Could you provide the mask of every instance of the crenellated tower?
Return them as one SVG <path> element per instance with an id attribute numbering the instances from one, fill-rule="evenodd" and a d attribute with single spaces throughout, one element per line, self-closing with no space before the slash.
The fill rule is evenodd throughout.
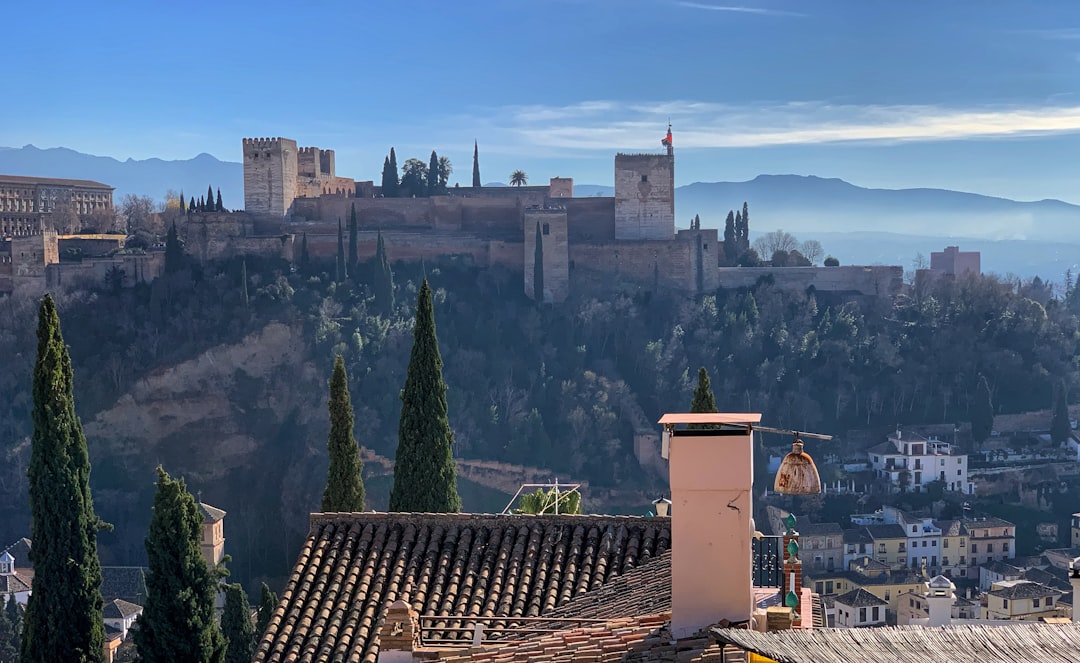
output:
<path id="1" fill-rule="evenodd" d="M 297 194 L 296 190 L 298 170 L 298 152 L 296 140 L 277 137 L 273 138 L 243 138 L 244 189 L 245 211 L 253 213 L 266 214 L 284 218 L 290 215 L 292 203 Z"/>
<path id="2" fill-rule="evenodd" d="M 666 149 L 665 154 L 616 154 L 615 162 L 615 240 L 671 240 L 675 234 L 674 217 L 674 159 L 671 129 L 669 124 L 668 132 L 662 143 Z"/>

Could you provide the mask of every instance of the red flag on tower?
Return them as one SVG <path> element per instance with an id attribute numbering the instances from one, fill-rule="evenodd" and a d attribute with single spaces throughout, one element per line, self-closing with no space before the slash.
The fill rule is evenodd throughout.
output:
<path id="1" fill-rule="evenodd" d="M 672 137 L 671 126 L 669 122 L 669 125 L 666 136 L 662 140 L 662 145 L 669 148 L 672 147 Z"/>

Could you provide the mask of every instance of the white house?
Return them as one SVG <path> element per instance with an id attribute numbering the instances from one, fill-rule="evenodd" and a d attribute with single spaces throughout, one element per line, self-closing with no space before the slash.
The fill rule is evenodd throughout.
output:
<path id="1" fill-rule="evenodd" d="M 887 602 L 860 587 L 835 598 L 834 602 L 835 618 L 835 627 L 848 628 L 878 626 L 885 626 Z"/>
<path id="2" fill-rule="evenodd" d="M 111 626 L 119 631 L 121 635 L 121 640 L 125 640 L 129 630 L 143 610 L 142 606 L 119 599 L 104 603 L 104 622 L 107 626 Z"/>
<path id="3" fill-rule="evenodd" d="M 870 464 L 877 478 L 886 480 L 893 492 L 907 490 L 923 493 L 931 482 L 940 481 L 945 490 L 967 494 L 974 494 L 974 485 L 968 481 L 968 457 L 952 445 L 933 437 L 927 438 L 911 433 L 903 434 L 898 429 L 886 442 L 871 448 L 868 452 Z"/>
<path id="4" fill-rule="evenodd" d="M 0 554 L 0 597 L 6 605 L 10 595 L 14 595 L 17 602 L 23 605 L 26 604 L 31 593 L 33 570 L 16 570 L 15 565 L 15 558 L 7 549 Z"/>

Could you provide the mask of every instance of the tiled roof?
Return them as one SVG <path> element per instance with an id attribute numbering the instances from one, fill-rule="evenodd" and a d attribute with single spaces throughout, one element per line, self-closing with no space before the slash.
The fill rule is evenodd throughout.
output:
<path id="1" fill-rule="evenodd" d="M 31 540 L 23 536 L 15 542 L 4 548 L 2 552 L 7 552 L 15 558 L 15 569 L 32 569 L 33 565 L 30 559 L 30 551 L 32 547 Z"/>
<path id="2" fill-rule="evenodd" d="M 855 608 L 888 605 L 888 603 L 871 593 L 861 588 L 857 588 L 835 598 L 835 603 Z"/>
<path id="3" fill-rule="evenodd" d="M 796 630 L 767 633 L 736 629 L 713 629 L 713 634 L 719 641 L 736 645 L 780 663 L 850 663 L 866 661 L 898 663 L 948 663 L 977 660 L 981 663 L 1012 663 L 1080 660 L 1080 624 L 1055 625 L 1034 623 L 1018 623 L 1005 627 L 973 625 L 933 628 L 918 626 L 890 627 L 866 629 L 836 629 Z"/>
<path id="4" fill-rule="evenodd" d="M 106 618 L 125 618 L 137 614 L 142 611 L 142 606 L 119 599 L 105 602 L 103 611 Z"/>
<path id="5" fill-rule="evenodd" d="M 890 442 L 883 442 L 868 448 L 866 453 L 883 455 L 888 454 L 899 454 L 900 452 L 896 448 L 894 444 Z"/>
<path id="6" fill-rule="evenodd" d="M 874 540 L 885 539 L 907 538 L 907 534 L 902 526 L 898 524 L 883 524 L 879 525 L 868 525 L 864 528 Z"/>
<path id="7" fill-rule="evenodd" d="M 73 179 L 4 175 L 0 174 L 0 184 L 38 185 L 37 184 L 56 186 L 77 186 L 112 189 L 114 188 L 99 182 L 87 180 Z"/>
<path id="8" fill-rule="evenodd" d="M 1019 581 L 1000 588 L 989 591 L 988 594 L 994 596 L 1005 599 L 1015 599 L 1036 598 L 1046 596 L 1057 596 L 1063 593 L 1061 591 L 1033 582 L 1023 581 Z"/>
<path id="9" fill-rule="evenodd" d="M 971 518 L 962 520 L 963 525 L 971 532 L 973 536 L 976 536 L 975 532 L 982 529 L 1002 527 L 1015 527 L 1014 523 L 995 517 L 981 517 Z"/>
<path id="10" fill-rule="evenodd" d="M 861 543 L 870 544 L 874 542 L 872 538 L 865 528 L 855 528 L 851 529 L 843 530 L 843 540 L 845 544 L 856 544 Z"/>
<path id="11" fill-rule="evenodd" d="M 203 516 L 203 523 L 213 523 L 222 520 L 227 513 L 223 510 L 201 502 L 197 504 Z"/>
<path id="12" fill-rule="evenodd" d="M 312 514 L 312 527 L 279 603 L 258 646 L 254 661 L 261 663 L 302 660 L 314 663 L 333 660 L 375 662 L 379 649 L 378 630 L 389 605 L 403 597 L 419 615 L 472 616 L 541 616 L 663 554 L 670 546 L 670 519 L 617 516 L 505 516 L 462 514 L 357 513 L 353 514 Z M 446 628 L 459 625 L 448 619 Z"/>
<path id="13" fill-rule="evenodd" d="M 669 612 L 671 608 L 671 553 L 667 552 L 626 572 L 600 587 L 588 592 L 545 614 L 551 617 L 610 619 Z"/>
<path id="14" fill-rule="evenodd" d="M 1019 577 L 1023 574 L 1023 570 L 1000 560 L 990 560 L 981 566 L 989 572 L 1005 576 L 1014 576 Z"/>
<path id="15" fill-rule="evenodd" d="M 803 524 L 797 525 L 796 529 L 802 537 L 831 536 L 843 535 L 843 531 L 839 524 L 835 523 L 815 523 L 813 524 Z"/>
<path id="16" fill-rule="evenodd" d="M 31 590 L 33 577 L 33 570 L 28 570 L 18 569 L 14 574 L 0 574 L 0 595 L 4 595 L 29 591 Z"/>
<path id="17" fill-rule="evenodd" d="M 101 568 L 102 574 L 102 583 L 101 590 L 103 598 L 106 602 L 116 599 L 121 599 L 134 603 L 140 600 L 145 588 L 144 567 L 104 566 Z"/>
<path id="18" fill-rule="evenodd" d="M 967 534 L 962 522 L 958 520 L 935 520 L 933 524 L 942 530 L 942 536 L 959 536 Z"/>
<path id="19" fill-rule="evenodd" d="M 1026 569 L 1023 575 L 1024 579 L 1066 592 L 1072 592 L 1071 585 L 1069 578 L 1069 573 L 1065 570 L 1054 567 L 1050 567 L 1045 570 L 1037 568 Z"/>

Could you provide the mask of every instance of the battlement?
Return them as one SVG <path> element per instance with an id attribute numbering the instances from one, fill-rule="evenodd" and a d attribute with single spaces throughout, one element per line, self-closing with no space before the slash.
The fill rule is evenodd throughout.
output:
<path id="1" fill-rule="evenodd" d="M 310 154 L 312 155 L 320 153 L 320 148 L 316 147 L 299 147 L 298 150 L 300 154 Z"/>
<path id="2" fill-rule="evenodd" d="M 566 207 L 559 205 L 546 205 L 544 206 L 532 206 L 524 208 L 525 213 L 531 215 L 535 214 L 548 215 L 566 214 Z"/>
<path id="3" fill-rule="evenodd" d="M 261 137 L 259 138 L 242 138 L 242 144 L 244 153 L 252 152 L 256 150 L 279 150 L 283 147 L 291 147 L 295 148 L 295 141 L 291 139 L 280 137 Z"/>
<path id="4" fill-rule="evenodd" d="M 667 158 L 672 156 L 664 153 L 617 153 L 615 157 L 616 160 L 625 159 L 636 159 L 655 158 L 662 157 Z"/>

